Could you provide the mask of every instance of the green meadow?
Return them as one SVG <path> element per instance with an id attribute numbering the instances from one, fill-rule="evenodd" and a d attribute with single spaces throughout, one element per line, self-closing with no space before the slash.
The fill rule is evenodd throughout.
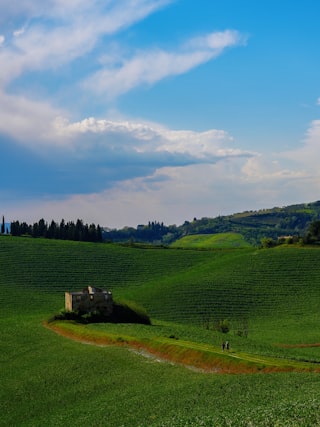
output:
<path id="1" fill-rule="evenodd" d="M 230 232 L 225 233 L 209 234 L 194 234 L 185 236 L 177 240 L 170 246 L 174 248 L 195 249 L 233 248 L 243 248 L 252 246 L 243 238 L 242 234 Z"/>
<path id="2" fill-rule="evenodd" d="M 65 425 L 130 427 L 223 426 L 320 426 L 320 248 L 283 246 L 272 249 L 240 248 L 219 248 L 207 250 L 124 247 L 112 244 L 98 244 L 0 236 L 0 243 L 0 347 L 1 375 L 0 426 L 61 426 Z M 112 290 L 115 299 L 133 301 L 143 306 L 151 317 L 152 325 L 114 324 L 94 324 L 82 325 L 69 322 L 53 322 L 46 326 L 46 321 L 64 307 L 64 292 L 78 290 L 90 284 Z M 221 343 L 224 339 L 230 342 L 230 350 L 222 352 Z M 223 321 L 230 331 L 223 334 L 219 328 Z"/>

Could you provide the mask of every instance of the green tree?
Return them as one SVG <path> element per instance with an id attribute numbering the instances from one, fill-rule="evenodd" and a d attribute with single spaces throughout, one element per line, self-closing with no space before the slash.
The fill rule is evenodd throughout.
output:
<path id="1" fill-rule="evenodd" d="M 34 234 L 34 237 L 47 237 L 48 224 L 46 222 L 43 218 L 42 219 L 41 218 L 37 224 L 37 232 L 32 234 Z"/>
<path id="2" fill-rule="evenodd" d="M 12 221 L 10 227 L 12 237 L 13 236 L 18 236 L 20 233 L 20 225 L 19 221 Z"/>
<path id="3" fill-rule="evenodd" d="M 272 238 L 268 237 L 265 237 L 261 239 L 261 244 L 263 248 L 271 248 L 275 246 L 276 244 L 276 243 Z"/>
<path id="4" fill-rule="evenodd" d="M 312 222 L 309 226 L 306 237 L 306 243 L 312 243 L 319 242 L 320 240 L 320 220 L 315 220 L 317 221 Z"/>
<path id="5" fill-rule="evenodd" d="M 48 238 L 58 238 L 59 234 L 58 231 L 58 227 L 54 220 L 52 220 L 50 226 L 48 228 L 46 236 Z"/>
<path id="6" fill-rule="evenodd" d="M 65 238 L 66 240 L 66 225 L 64 219 L 62 219 L 60 223 L 59 232 L 59 238 L 64 240 Z"/>

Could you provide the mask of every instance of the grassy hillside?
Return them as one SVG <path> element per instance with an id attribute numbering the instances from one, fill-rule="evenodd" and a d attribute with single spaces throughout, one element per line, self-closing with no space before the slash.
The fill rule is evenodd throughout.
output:
<path id="1" fill-rule="evenodd" d="M 303 237 L 306 233 L 310 224 L 314 221 L 320 219 L 320 201 L 309 203 L 304 203 L 255 211 L 247 211 L 224 216 L 212 217 L 195 218 L 191 221 L 185 221 L 182 225 L 178 226 L 174 225 L 166 226 L 162 224 L 153 222 L 146 225 L 139 225 L 136 229 L 131 227 L 125 227 L 121 230 L 104 230 L 104 239 L 116 242 L 126 242 L 133 241 L 140 242 L 161 243 L 166 245 L 174 242 L 182 237 L 203 234 L 237 233 L 242 235 L 246 242 L 259 247 L 262 238 L 269 237 L 276 240 L 282 236 L 298 236 Z"/>
<path id="2" fill-rule="evenodd" d="M 225 248 L 246 248 L 251 246 L 244 238 L 241 234 L 237 233 L 233 233 L 229 232 L 230 233 L 206 234 L 201 234 L 191 235 L 185 236 L 177 240 L 169 246 L 175 248 L 185 248 L 202 249 Z"/>
<path id="3" fill-rule="evenodd" d="M 112 245 L 4 237 L 0 239 L 0 353 L 2 386 L 0 392 L 1 425 L 38 426 L 82 425 L 123 426 L 234 426 L 261 425 L 312 426 L 320 424 L 320 376 L 314 373 L 299 373 L 252 375 L 215 375 L 187 370 L 180 366 L 159 363 L 123 348 L 90 346 L 68 340 L 43 327 L 41 322 L 64 306 L 64 290 L 77 290 L 89 284 L 112 289 L 115 298 L 120 297 L 134 300 L 146 307 L 153 320 L 153 326 L 121 325 L 90 325 L 90 329 L 102 332 L 179 342 L 198 343 L 198 347 L 218 345 L 227 337 L 236 353 L 247 352 L 253 355 L 320 361 L 319 333 L 320 293 L 320 249 L 285 247 L 267 250 L 246 249 L 201 251 L 191 250 L 129 248 Z M 229 319 L 231 330 L 226 336 L 213 330 L 214 321 Z M 248 338 L 236 334 L 245 326 L 248 330 Z M 294 347 L 284 348 L 276 344 L 286 344 Z M 299 344 L 310 345 L 306 347 L 295 347 Z"/>
<path id="4" fill-rule="evenodd" d="M 263 209 L 256 211 L 247 211 L 214 218 L 206 217 L 199 219 L 195 219 L 190 222 L 186 221 L 182 226 L 178 227 L 177 232 L 180 232 L 180 236 L 199 234 L 214 234 L 230 232 L 241 234 L 247 242 L 257 246 L 261 243 L 261 239 L 265 237 L 276 239 L 282 236 L 304 236 L 308 230 L 309 224 L 320 218 L 320 202 L 309 203 Z"/>
<path id="5" fill-rule="evenodd" d="M 111 289 L 115 297 L 133 299 L 144 306 L 152 317 L 160 320 L 197 325 L 227 319 L 236 323 L 244 319 L 253 323 L 252 328 L 254 332 L 256 323 L 276 316 L 278 322 L 289 317 L 296 320 L 301 329 L 311 314 L 320 313 L 320 250 L 310 247 L 301 248 L 287 247 L 265 250 L 254 249 L 203 251 L 164 249 L 143 249 L 123 247 L 115 245 L 85 243 L 39 239 L 1 237 L 0 242 L 0 267 L 2 292 L 0 297 L 3 308 L 0 313 L 1 318 L 19 309 L 23 313 L 34 312 L 34 306 L 44 307 L 43 313 L 55 312 L 64 306 L 64 291 L 77 290 L 89 285 Z"/>

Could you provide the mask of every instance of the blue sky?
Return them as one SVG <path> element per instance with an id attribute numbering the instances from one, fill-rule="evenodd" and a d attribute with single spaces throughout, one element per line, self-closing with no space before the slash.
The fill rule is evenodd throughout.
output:
<path id="1" fill-rule="evenodd" d="M 319 150 L 320 144 L 320 81 L 319 77 L 320 3 L 313 0 L 223 0 L 67 0 L 26 0 L 19 2 L 0 0 L 0 146 L 1 150 L 0 211 L 7 220 L 38 221 L 42 216 L 47 220 L 73 220 L 77 218 L 111 227 L 133 226 L 153 220 L 163 221 L 167 224 L 181 224 L 186 220 L 318 200 L 320 185 Z"/>

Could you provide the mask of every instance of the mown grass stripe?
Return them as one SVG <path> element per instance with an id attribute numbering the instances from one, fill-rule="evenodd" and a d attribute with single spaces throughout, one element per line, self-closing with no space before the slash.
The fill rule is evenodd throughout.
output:
<path id="1" fill-rule="evenodd" d="M 318 364 L 294 361 L 287 359 L 280 359 L 263 356 L 257 356 L 241 352 L 228 351 L 224 351 L 214 346 L 182 340 L 174 341 L 164 337 L 152 338 L 134 337 L 124 334 L 118 335 L 89 329 L 82 325 L 76 324 L 72 322 L 54 322 L 50 324 L 46 323 L 47 327 L 60 334 L 84 343 L 89 343 L 97 345 L 123 345 L 135 348 L 146 350 L 164 359 L 173 361 L 190 366 L 205 369 L 209 372 L 230 373 L 282 372 L 293 371 L 307 371 L 320 372 L 320 368 Z"/>

